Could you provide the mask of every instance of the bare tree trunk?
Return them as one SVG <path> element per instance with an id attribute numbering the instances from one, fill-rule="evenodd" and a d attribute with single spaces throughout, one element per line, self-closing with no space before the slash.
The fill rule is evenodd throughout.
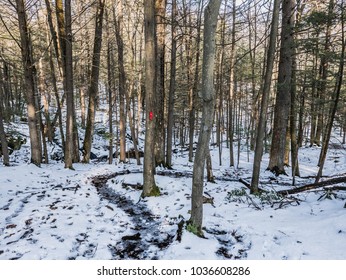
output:
<path id="1" fill-rule="evenodd" d="M 290 123 L 288 123 L 288 126 L 286 130 L 286 139 L 285 144 L 284 161 L 284 166 L 289 167 L 290 155 L 290 148 L 291 138 Z"/>
<path id="2" fill-rule="evenodd" d="M 233 142 L 234 132 L 233 119 L 234 111 L 233 104 L 235 93 L 235 66 L 236 44 L 236 0 L 233 0 L 233 2 L 232 9 L 233 7 L 232 16 L 232 33 L 231 35 L 232 41 L 230 57 L 230 74 L 229 89 L 228 108 L 229 106 L 228 113 L 228 126 L 229 146 L 230 167 L 233 167 L 235 165 L 234 160 L 234 155 Z"/>
<path id="3" fill-rule="evenodd" d="M 326 26 L 324 48 L 323 52 L 321 54 L 321 58 L 318 76 L 317 85 L 317 117 L 317 122 L 316 133 L 314 136 L 314 142 L 317 146 L 321 146 L 321 142 L 322 134 L 325 124 L 324 125 L 325 113 L 325 105 L 327 94 L 327 80 L 329 68 L 329 64 L 330 60 L 329 55 L 331 44 L 331 36 L 332 20 L 334 9 L 335 3 L 334 5 L 334 0 L 330 0 L 328 7 L 328 12 Z"/>
<path id="4" fill-rule="evenodd" d="M 120 155 L 119 162 L 126 162 L 126 114 L 125 101 L 127 92 L 126 83 L 126 75 L 124 67 L 124 49 L 122 35 L 122 23 L 123 19 L 122 8 L 122 0 L 117 2 L 117 10 L 118 14 L 116 19 L 115 9 L 113 7 L 113 12 L 115 29 L 116 39 L 118 50 L 118 58 L 119 92 L 119 117 L 120 117 L 119 121 L 120 141 Z"/>
<path id="5" fill-rule="evenodd" d="M 123 118 L 124 126 L 123 132 L 120 132 L 120 137 L 121 141 L 120 146 L 125 145 L 126 117 L 127 113 L 128 123 L 130 127 L 130 131 L 133 144 L 134 151 L 136 159 L 137 165 L 141 165 L 140 158 L 138 148 L 138 142 L 136 133 L 135 128 L 135 122 L 133 116 L 131 112 L 131 104 L 134 82 L 132 81 L 127 81 L 127 73 L 125 72 L 124 61 L 124 49 L 123 36 L 122 17 L 123 19 L 122 10 L 120 6 L 118 14 L 118 20 L 114 20 L 115 26 L 116 36 L 118 48 L 118 55 L 119 77 L 119 87 L 123 90 L 122 94 L 119 90 L 120 98 L 120 111 L 124 106 L 124 114 Z M 120 119 L 120 127 L 122 127 L 122 116 Z M 122 103 L 125 99 L 126 105 Z M 121 5 L 121 0 L 118 4 Z M 121 98 L 126 98 L 122 101 Z M 127 84 L 131 84 L 128 87 Z M 123 137 L 123 143 L 121 142 Z M 120 153 L 120 159 L 122 156 Z M 119 161 L 125 161 L 126 159 Z"/>
<path id="6" fill-rule="evenodd" d="M 346 144 L 346 99 L 344 102 L 343 118 L 343 137 L 342 144 Z"/>
<path id="7" fill-rule="evenodd" d="M 100 66 L 100 57 L 101 53 L 103 24 L 104 4 L 104 0 L 99 0 L 96 13 L 96 21 L 95 28 L 94 45 L 91 72 L 90 82 L 88 90 L 89 102 L 88 109 L 87 122 L 84 141 L 83 148 L 83 163 L 89 163 L 93 136 L 94 132 L 95 115 L 96 107 L 96 101 L 98 93 L 99 72 Z"/>
<path id="8" fill-rule="evenodd" d="M 45 121 L 45 131 L 44 131 L 47 137 L 49 142 L 52 142 L 53 140 L 54 129 L 52 128 L 49 110 L 49 105 L 50 95 L 49 97 L 46 88 L 45 90 L 45 86 L 44 82 L 45 78 L 43 72 L 44 72 L 42 62 L 42 58 L 40 58 L 39 63 L 39 90 L 43 100 L 44 113 Z"/>
<path id="9" fill-rule="evenodd" d="M 132 141 L 133 143 L 134 151 L 136 159 L 137 165 L 141 165 L 139 153 L 138 148 L 138 142 L 135 131 L 135 126 L 134 121 L 131 112 L 130 104 L 131 106 L 131 100 L 127 91 L 126 92 L 126 109 L 127 115 L 129 122 L 130 129 Z M 130 89 L 129 92 L 132 92 L 132 89 Z"/>
<path id="10" fill-rule="evenodd" d="M 214 107 L 215 100 L 214 93 L 214 82 L 213 75 L 215 60 L 215 36 L 217 24 L 217 19 L 221 2 L 220 0 L 209 1 L 204 13 L 204 31 L 203 54 L 202 77 L 202 83 L 201 96 L 203 103 L 202 118 L 200 126 L 200 131 L 197 149 L 194 162 L 193 173 L 192 191 L 191 214 L 189 224 L 192 230 L 191 231 L 200 236 L 203 236 L 202 230 L 203 214 L 203 184 L 205 164 L 208 152 L 209 152 L 209 142 L 213 123 Z"/>
<path id="11" fill-rule="evenodd" d="M 320 64 L 318 84 L 317 90 L 319 99 L 318 118 L 316 133 L 315 138 L 315 143 L 317 146 L 321 146 L 321 142 L 322 133 L 324 129 L 324 126 L 329 126 L 323 122 L 326 117 L 324 112 L 325 110 L 325 104 L 327 92 L 327 82 L 330 60 L 331 34 L 331 30 L 333 22 L 333 17 L 335 6 L 334 0 L 330 0 L 328 6 L 328 16 L 326 26 L 326 33 L 325 37 L 324 50 L 321 56 L 321 60 Z M 321 156 L 317 165 L 320 166 L 321 162 Z M 330 118 L 329 114 L 326 119 Z M 324 153 L 321 151 L 321 155 Z"/>
<path id="12" fill-rule="evenodd" d="M 114 139 L 113 130 L 113 96 L 112 79 L 113 75 L 112 74 L 111 58 L 110 58 L 112 50 L 111 49 L 111 45 L 108 41 L 107 50 L 107 64 L 108 94 L 108 104 L 109 102 L 108 111 L 109 132 L 109 164 L 113 164 L 113 137 Z"/>
<path id="13" fill-rule="evenodd" d="M 155 158 L 155 162 L 156 166 L 165 166 L 165 145 L 166 141 L 165 132 L 164 107 L 165 95 L 165 26 L 166 0 L 155 0 L 156 16 L 156 49 L 157 47 L 156 74 L 157 79 L 156 86 L 156 111 L 155 109 L 156 117 Z"/>
<path id="14" fill-rule="evenodd" d="M 172 145 L 174 118 L 174 97 L 176 85 L 176 62 L 177 40 L 176 35 L 177 21 L 177 17 L 178 13 L 176 0 L 173 0 L 172 5 L 172 23 L 171 32 L 172 36 L 171 57 L 171 63 L 170 78 L 168 107 L 167 112 L 168 110 L 167 127 L 167 145 L 166 162 L 166 166 L 171 169 L 172 165 Z"/>
<path id="15" fill-rule="evenodd" d="M 298 130 L 297 143 L 298 147 L 302 147 L 303 143 L 304 133 L 304 113 L 306 109 L 305 107 L 305 103 L 306 85 L 306 80 L 307 76 L 305 73 L 303 81 L 303 87 L 300 92 L 298 96 L 299 96 L 299 103 Z"/>
<path id="16" fill-rule="evenodd" d="M 199 65 L 200 57 L 201 30 L 202 12 L 204 0 L 200 0 L 198 4 L 197 27 L 196 33 L 197 31 L 196 45 L 195 69 L 194 76 L 193 85 L 189 92 L 189 161 L 192 162 L 193 160 L 193 149 L 195 125 L 196 111 L 196 97 L 198 92 L 199 78 L 200 69 Z M 192 57 L 191 60 L 192 63 Z"/>
<path id="17" fill-rule="evenodd" d="M 60 99 L 57 84 L 57 79 L 53 61 L 53 48 L 54 46 L 55 56 L 58 62 L 59 76 L 62 79 L 64 79 L 63 74 L 64 70 L 63 69 L 63 65 L 61 49 L 60 49 L 58 41 L 58 36 L 54 26 L 53 21 L 51 5 L 49 0 L 45 0 L 46 7 L 47 11 L 47 22 L 50 32 L 51 39 L 54 45 L 48 45 L 49 51 L 49 61 L 52 83 L 54 94 L 57 104 L 57 111 L 54 117 L 50 123 L 53 130 L 58 120 L 59 124 L 59 128 L 61 137 L 62 149 L 65 150 L 65 140 L 62 123 L 61 108 L 65 99 L 64 94 L 61 102 Z M 47 45 L 51 41 L 48 35 Z M 58 1 L 55 3 L 57 4 L 60 2 Z"/>
<path id="18" fill-rule="evenodd" d="M 7 141 L 5 132 L 4 128 L 3 117 L 3 105 L 1 101 L 0 103 L 0 134 L 1 150 L 3 158 L 3 163 L 5 166 L 9 166 L 10 165 L 9 160 L 9 154 Z M 3 81 L 0 81 L 0 85 L 1 83 Z M 0 88 L 1 90 L 1 86 Z"/>
<path id="19" fill-rule="evenodd" d="M 0 103 L 0 138 L 1 150 L 3 158 L 3 162 L 5 166 L 9 166 L 10 165 L 10 161 L 8 147 L 4 125 L 4 119 L 3 114 L 4 109 L 4 105 L 1 100 Z M 4 87 L 4 83 L 1 71 L 0 74 L 0 98 L 2 98 L 3 91 L 5 91 Z"/>
<path id="20" fill-rule="evenodd" d="M 45 90 L 43 71 L 42 58 L 40 58 L 39 61 L 39 72 L 38 83 L 39 95 L 36 96 L 37 100 L 38 108 L 41 108 L 40 100 L 43 99 L 44 103 L 43 107 L 44 109 L 44 113 L 46 124 L 47 125 L 44 125 L 41 114 L 39 114 L 39 119 L 41 131 L 42 143 L 44 159 L 44 163 L 48 164 L 49 160 L 46 138 L 47 138 L 51 143 L 53 138 L 52 134 L 53 132 L 51 127 L 51 123 L 49 115 L 49 104 L 48 100 L 47 93 Z"/>
<path id="21" fill-rule="evenodd" d="M 73 169 L 72 163 L 79 162 L 79 143 L 75 109 L 74 94 L 73 56 L 73 43 L 72 20 L 72 13 L 71 0 L 65 0 L 65 11 L 61 0 L 56 0 L 56 9 L 58 28 L 58 35 L 62 60 L 62 69 L 64 89 L 63 101 L 66 95 L 66 134 L 65 157 L 65 168 Z M 72 143 L 66 143 L 70 141 Z"/>
<path id="22" fill-rule="evenodd" d="M 156 63 L 155 62 L 156 58 L 155 47 L 155 0 L 148 0 L 144 6 L 145 38 L 145 86 L 146 92 L 145 96 L 146 106 L 145 110 L 146 114 L 146 130 L 145 139 L 144 156 L 143 179 L 143 188 L 142 197 L 153 196 L 157 196 L 160 194 L 160 190 L 156 185 L 154 176 L 155 170 L 155 156 L 154 152 L 155 144 L 155 131 L 156 117 L 154 113 L 156 109 L 155 105 L 156 87 L 155 83 L 156 79 L 155 72 Z"/>
<path id="23" fill-rule="evenodd" d="M 137 95 L 137 123 L 136 127 L 137 131 L 136 130 L 137 138 L 139 137 L 139 132 L 141 131 L 142 125 L 142 121 L 144 117 L 144 111 L 142 110 L 143 104 L 144 95 L 143 74 L 143 67 L 141 66 L 139 73 L 138 82 L 139 80 L 139 89 Z M 140 48 L 139 53 L 139 60 L 142 66 L 143 63 L 141 62 L 143 61 L 142 56 L 143 52 L 142 49 L 144 48 Z M 140 40 L 140 45 L 144 44 L 143 43 L 143 39 L 141 35 Z"/>
<path id="24" fill-rule="evenodd" d="M 56 8 L 57 30 L 57 43 L 53 44 L 58 47 L 56 50 L 56 54 L 58 61 L 59 65 L 60 75 L 63 76 L 64 82 L 64 90 L 65 88 L 65 71 L 66 71 L 65 67 L 66 45 L 67 43 L 65 42 L 66 34 L 65 18 L 63 5 L 63 1 L 61 0 L 57 0 L 55 1 L 56 5 L 55 4 Z M 56 34 L 54 29 L 52 25 L 51 28 L 51 32 L 54 39 L 55 34 Z M 66 2 L 65 5 L 66 7 Z"/>
<path id="25" fill-rule="evenodd" d="M 212 166 L 212 162 L 210 150 L 209 149 L 206 157 L 206 163 L 207 177 L 207 181 L 210 182 L 215 183 L 215 179 L 213 173 Z"/>
<path id="26" fill-rule="evenodd" d="M 252 100 L 251 107 L 252 109 L 250 113 L 250 121 L 248 133 L 250 138 L 250 150 L 254 150 L 255 141 L 256 129 L 258 121 L 259 114 L 258 110 L 259 96 L 258 92 L 256 89 L 256 72 L 255 70 L 257 54 L 257 31 L 258 33 L 257 27 L 258 23 L 257 22 L 257 10 L 259 5 L 254 4 L 255 17 L 252 21 L 251 16 L 251 7 L 249 10 L 248 21 L 249 19 L 249 52 L 251 67 L 251 84 Z"/>
<path id="27" fill-rule="evenodd" d="M 257 193 L 258 189 L 260 169 L 263 152 L 264 139 L 265 135 L 267 114 L 272 77 L 273 70 L 275 57 L 276 44 L 276 40 L 278 32 L 279 14 L 280 4 L 280 0 L 275 0 L 274 2 L 272 19 L 268 50 L 267 55 L 264 82 L 262 88 L 262 96 L 258 127 L 256 140 L 253 170 L 251 184 L 251 193 Z"/>
<path id="28" fill-rule="evenodd" d="M 11 93 L 10 86 L 10 79 L 9 75 L 10 70 L 9 69 L 10 67 L 7 62 L 3 59 L 2 59 L 3 65 L 3 71 L 1 68 L 0 73 L 0 86 L 1 84 L 0 90 L 0 94 L 1 102 L 3 106 L 3 110 L 2 117 L 3 115 L 3 120 L 8 121 L 10 120 L 11 115 L 11 111 L 13 112 L 10 105 L 10 97 Z M 0 57 L 2 58 L 2 49 L 0 52 Z"/>
<path id="29" fill-rule="evenodd" d="M 37 97 L 37 89 L 35 83 L 36 70 L 33 59 L 32 54 L 32 45 L 29 32 L 27 25 L 27 17 L 25 11 L 25 6 L 23 0 L 16 0 L 21 44 L 22 60 L 24 69 L 25 83 L 25 87 L 27 95 L 27 104 L 28 118 L 29 130 L 31 146 L 31 162 L 40 167 L 42 160 L 42 144 L 40 134 L 40 124 L 39 119 L 40 109 L 38 108 Z"/>
<path id="30" fill-rule="evenodd" d="M 86 128 L 86 94 L 84 86 L 81 86 L 79 90 L 80 97 L 80 101 L 81 117 L 81 126 L 82 128 Z M 87 82 L 83 79 L 82 78 L 82 83 L 85 82 Z"/>
<path id="31" fill-rule="evenodd" d="M 317 109 L 316 111 L 317 106 L 316 102 L 317 98 L 316 99 L 317 83 L 317 67 L 318 69 L 317 62 L 318 50 L 318 46 L 316 46 L 315 55 L 313 62 L 313 70 L 312 68 L 313 78 L 311 94 L 311 105 L 310 110 L 311 119 L 310 138 L 310 146 L 311 146 L 315 145 L 316 141 L 315 140 L 316 131 L 317 123 Z"/>
<path id="32" fill-rule="evenodd" d="M 113 45 L 109 30 L 110 30 L 109 21 L 108 7 L 107 6 L 105 10 L 106 24 L 106 28 L 107 34 L 106 32 L 107 40 L 107 80 L 108 102 L 108 111 L 109 133 L 109 156 L 108 163 L 111 164 L 113 163 L 113 147 L 114 143 L 113 122 L 113 99 L 114 95 L 113 91 L 114 87 L 113 88 L 114 80 L 114 66 L 113 61 L 114 63 Z"/>
<path id="33" fill-rule="evenodd" d="M 61 105 L 58 91 L 56 78 L 54 65 L 53 62 L 53 56 L 52 51 L 50 48 L 49 61 L 50 68 L 51 74 L 52 84 L 55 97 L 57 106 L 57 113 L 56 113 L 58 118 L 60 135 L 61 139 L 62 147 L 63 152 L 65 149 L 65 138 L 63 128 L 62 114 L 61 109 Z M 53 127 L 55 126 L 54 121 L 52 121 L 52 125 Z"/>
<path id="34" fill-rule="evenodd" d="M 300 176 L 299 168 L 298 155 L 298 147 L 297 130 L 296 119 L 297 115 L 296 110 L 296 106 L 298 105 L 296 101 L 297 92 L 296 83 L 297 64 L 296 63 L 296 56 L 294 53 L 292 60 L 292 64 L 291 95 L 291 103 L 290 114 L 289 123 L 291 139 L 291 154 L 292 176 L 293 180 L 291 185 L 295 185 L 295 176 Z"/>
<path id="35" fill-rule="evenodd" d="M 317 115 L 317 124 L 314 137 L 313 138 L 313 144 L 316 144 L 317 146 L 321 146 L 321 140 L 323 132 L 325 125 L 324 121 L 325 111 L 325 105 L 327 96 L 327 85 L 328 75 L 330 60 L 331 36 L 331 30 L 333 21 L 332 17 L 334 12 L 334 0 L 330 0 L 328 6 L 328 11 L 326 23 L 325 37 L 324 48 L 323 52 L 321 54 L 321 61 L 320 63 L 316 90 L 317 90 L 316 95 L 317 102 L 315 110 Z"/>
<path id="36" fill-rule="evenodd" d="M 341 23 L 342 27 L 341 29 L 342 43 L 340 59 L 339 65 L 339 69 L 337 75 L 335 89 L 333 93 L 332 98 L 333 102 L 329 111 L 328 119 L 327 123 L 321 151 L 319 159 L 319 168 L 318 172 L 316 176 L 315 183 L 317 183 L 321 178 L 324 165 L 328 149 L 329 142 L 331 135 L 331 133 L 335 116 L 337 110 L 340 97 L 343 80 L 344 73 L 345 55 L 346 42 L 345 29 L 345 22 L 344 13 L 341 13 Z M 344 10 L 344 3 L 342 0 L 341 6 L 341 10 Z M 332 5 L 333 0 L 331 0 L 329 5 Z"/>
<path id="37" fill-rule="evenodd" d="M 74 101 L 73 84 L 72 45 L 72 21 L 71 4 L 71 0 L 65 0 L 65 25 L 66 37 L 63 38 L 61 43 L 65 51 L 63 51 L 64 71 L 64 81 L 66 97 L 67 108 L 66 125 L 66 138 L 64 160 L 65 158 L 65 168 L 73 169 L 74 147 Z"/>
<path id="38" fill-rule="evenodd" d="M 291 97 L 290 99 L 292 67 L 292 53 L 294 45 L 293 39 L 294 17 L 295 0 L 284 0 L 282 6 L 282 19 L 281 42 L 279 68 L 276 101 L 274 112 L 274 121 L 272 141 L 269 164 L 268 169 L 277 175 L 281 174 L 285 174 L 284 163 L 286 139 L 286 131 L 287 131 Z"/>
<path id="39" fill-rule="evenodd" d="M 217 68 L 218 69 L 217 78 L 217 86 L 216 95 L 218 99 L 217 106 L 217 111 L 216 113 L 217 117 L 216 121 L 217 129 L 217 141 L 219 160 L 219 164 L 221 167 L 222 163 L 223 138 L 224 124 L 223 105 L 224 99 L 223 95 L 224 87 L 224 75 L 225 53 L 225 41 L 226 19 L 225 21 L 226 15 L 226 7 L 224 13 L 222 17 L 222 24 L 220 30 L 221 35 L 220 44 L 221 44 L 220 48 L 218 61 L 219 61 Z"/>
<path id="40" fill-rule="evenodd" d="M 242 121 L 242 113 L 241 108 L 242 100 L 242 96 L 239 92 L 243 92 L 243 83 L 244 82 L 240 81 L 240 87 L 239 91 L 238 104 L 236 104 L 237 100 L 237 99 L 235 95 L 235 103 L 234 108 L 238 107 L 237 111 L 235 124 L 236 124 L 237 140 L 237 161 L 236 168 L 239 169 L 240 159 L 241 141 L 241 134 L 242 134 L 241 130 L 240 125 Z"/>

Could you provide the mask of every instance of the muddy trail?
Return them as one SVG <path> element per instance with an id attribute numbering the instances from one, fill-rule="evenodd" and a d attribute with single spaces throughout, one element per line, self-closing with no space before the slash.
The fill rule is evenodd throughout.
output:
<path id="1" fill-rule="evenodd" d="M 115 191 L 108 187 L 107 182 L 111 179 L 121 175 L 132 173 L 136 173 L 126 170 L 106 175 L 101 175 L 93 177 L 91 182 L 96 188 L 101 198 L 108 201 L 124 211 L 131 219 L 133 226 L 132 225 L 133 234 L 124 236 L 115 244 L 109 244 L 108 247 L 114 259 L 158 259 L 157 252 L 165 249 L 175 240 L 176 232 L 167 233 L 167 232 L 160 231 L 162 221 L 161 217 L 155 216 L 147 207 L 144 201 L 135 202 L 122 194 Z"/>
<path id="2" fill-rule="evenodd" d="M 175 230 L 169 232 L 161 231 L 162 218 L 154 215 L 147 207 L 144 201 L 135 202 L 122 194 L 115 191 L 107 186 L 108 181 L 122 175 L 137 173 L 141 173 L 142 171 L 132 170 L 134 171 L 125 170 L 119 172 L 103 175 L 99 175 L 92 178 L 91 182 L 96 188 L 101 198 L 108 201 L 124 211 L 130 218 L 133 224 L 133 234 L 124 236 L 115 244 L 109 244 L 108 247 L 111 252 L 114 259 L 158 259 L 158 252 L 169 247 L 174 240 L 181 241 L 182 236 L 185 226 L 185 222 L 183 219 L 179 221 L 175 220 L 170 222 L 176 225 Z M 251 245 L 243 243 L 243 236 L 236 232 L 229 233 L 215 228 L 203 228 L 205 232 L 213 236 L 221 244 L 215 254 L 223 259 L 246 259 L 247 251 Z M 185 177 L 191 175 L 185 172 L 161 171 L 157 175 L 173 177 Z M 129 186 L 138 190 L 143 187 L 138 184 L 135 185 L 123 183 L 123 186 Z M 203 203 L 210 203 L 207 198 Z"/>

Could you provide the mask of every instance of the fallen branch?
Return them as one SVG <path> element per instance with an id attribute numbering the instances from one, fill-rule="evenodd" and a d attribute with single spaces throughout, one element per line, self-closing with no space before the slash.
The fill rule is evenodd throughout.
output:
<path id="1" fill-rule="evenodd" d="M 242 183 L 244 185 L 249 189 L 251 190 L 251 186 L 250 183 L 249 183 L 245 180 L 241 178 L 238 180 L 238 181 Z M 260 193 L 264 193 L 269 192 L 261 188 L 258 188 L 258 192 Z"/>
<path id="2" fill-rule="evenodd" d="M 272 207 L 274 207 L 274 205 L 278 204 L 278 207 L 273 209 L 276 209 L 274 210 L 281 209 L 287 205 L 296 206 L 300 205 L 300 201 L 301 202 L 303 201 L 299 199 L 294 197 L 286 197 L 288 196 L 284 197 L 279 201 L 275 201 L 272 203 Z"/>
<path id="3" fill-rule="evenodd" d="M 249 183 L 245 180 L 241 178 L 240 177 L 238 181 L 240 182 L 248 188 L 251 189 L 251 187 L 250 183 Z"/>
<path id="4" fill-rule="evenodd" d="M 60 184 L 57 185 L 52 188 L 52 190 L 57 189 L 61 189 L 62 191 L 69 190 L 74 190 L 74 193 L 76 193 L 78 189 L 80 189 L 81 188 L 79 184 L 78 184 L 75 186 L 68 187 L 64 187 Z"/>
<path id="5" fill-rule="evenodd" d="M 142 185 L 139 183 L 134 184 L 128 183 L 123 182 L 122 185 L 122 187 L 126 188 L 130 188 L 129 187 L 136 190 L 143 190 L 143 185 Z"/>
<path id="6" fill-rule="evenodd" d="M 192 172 L 186 171 L 180 172 L 182 171 L 168 170 L 160 170 L 156 171 L 156 174 L 162 176 L 167 176 L 177 178 L 183 177 L 192 178 L 193 175 Z"/>
<path id="7" fill-rule="evenodd" d="M 250 202 L 250 204 L 251 204 L 256 208 L 254 209 L 261 210 L 262 210 L 262 208 L 258 206 L 256 202 L 250 197 L 252 196 L 249 196 L 245 191 L 245 195 Z"/>
<path id="8" fill-rule="evenodd" d="M 317 183 L 314 183 L 299 187 L 292 189 L 284 190 L 276 192 L 281 195 L 285 195 L 294 194 L 310 190 L 316 189 L 322 187 L 328 186 L 340 183 L 346 183 L 346 176 L 342 177 L 333 178 L 329 180 L 321 181 Z M 339 187 L 334 187 L 335 190 L 346 190 L 346 187 L 342 187 L 338 186 Z"/>

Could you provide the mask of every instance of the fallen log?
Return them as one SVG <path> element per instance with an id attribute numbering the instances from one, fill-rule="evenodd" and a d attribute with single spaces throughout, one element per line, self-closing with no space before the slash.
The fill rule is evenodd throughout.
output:
<path id="1" fill-rule="evenodd" d="M 322 187 L 333 185 L 341 183 L 346 183 L 346 176 L 342 176 L 344 177 L 340 177 L 329 179 L 330 180 L 321 181 L 317 183 L 314 183 L 295 188 L 291 189 L 278 191 L 277 193 L 281 195 L 285 195 L 294 194 L 310 190 L 316 189 Z M 342 187 L 335 187 L 334 190 L 342 190 L 346 189 L 346 188 Z"/>
<path id="2" fill-rule="evenodd" d="M 342 174 L 337 174 L 333 176 L 326 175 L 322 175 L 321 178 L 326 178 L 324 179 L 331 178 L 340 177 L 346 176 L 346 173 L 340 173 Z M 308 175 L 310 176 L 301 176 L 298 178 L 303 179 L 314 179 L 317 177 L 313 175 Z"/>

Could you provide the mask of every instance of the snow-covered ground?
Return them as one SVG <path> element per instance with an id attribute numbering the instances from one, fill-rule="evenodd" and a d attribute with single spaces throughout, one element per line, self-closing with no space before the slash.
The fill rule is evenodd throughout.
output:
<path id="1" fill-rule="evenodd" d="M 156 181 L 162 196 L 140 199 L 141 190 L 136 187 L 142 183 L 141 166 L 137 166 L 133 160 L 128 164 L 111 165 L 101 162 L 74 165 L 75 170 L 65 170 L 62 162 L 52 162 L 39 168 L 28 163 L 29 143 L 11 156 L 12 166 L 6 167 L 0 166 L 0 259 L 148 259 L 248 259 L 252 260 L 313 259 L 346 259 L 346 191 L 335 191 L 328 199 L 323 195 L 327 193 L 321 189 L 301 193 L 285 199 L 272 195 L 254 196 L 239 182 L 240 178 L 250 181 L 253 155 L 242 150 L 238 168 L 229 168 L 228 151 L 224 148 L 223 166 L 218 166 L 218 148 L 212 150 L 213 166 L 216 183 L 205 183 L 205 195 L 211 203 L 204 204 L 204 239 L 195 236 L 183 228 L 181 233 L 177 226 L 190 218 L 192 163 L 188 163 L 186 153 L 174 153 L 174 170 L 157 169 Z M 330 149 L 323 174 L 329 176 L 346 175 L 346 148 L 341 146 L 336 149 Z M 313 176 L 318 171 L 316 166 L 320 149 L 316 147 L 306 147 L 299 150 L 301 176 Z M 291 176 L 276 177 L 265 170 L 269 158 L 266 154 L 262 162 L 261 187 L 269 190 L 290 189 Z M 312 182 L 313 178 L 297 179 L 297 186 Z"/>

